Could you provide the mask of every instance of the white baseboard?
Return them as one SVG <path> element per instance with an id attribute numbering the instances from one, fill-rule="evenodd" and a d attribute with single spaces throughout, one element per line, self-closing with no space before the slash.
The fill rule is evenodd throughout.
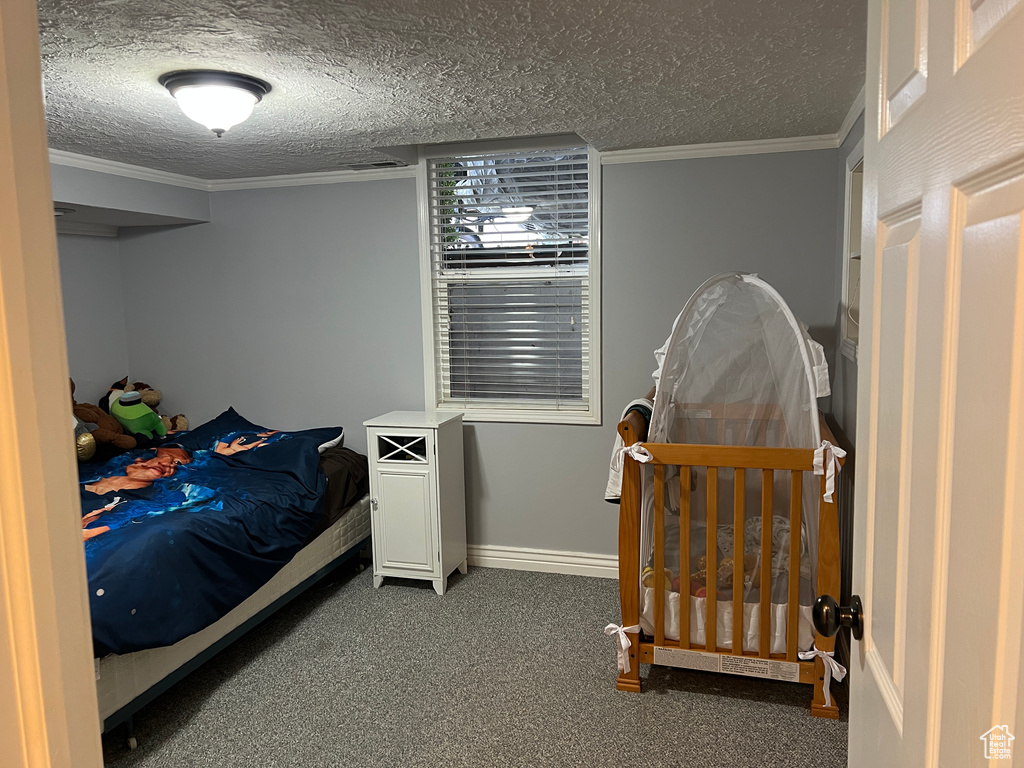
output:
<path id="1" fill-rule="evenodd" d="M 618 556 L 562 551 L 480 545 L 469 545 L 467 554 L 468 564 L 474 566 L 588 576 L 614 579 L 618 578 Z"/>

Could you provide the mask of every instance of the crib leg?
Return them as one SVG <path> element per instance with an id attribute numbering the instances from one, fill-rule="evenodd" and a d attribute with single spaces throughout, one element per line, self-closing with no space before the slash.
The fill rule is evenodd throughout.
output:
<path id="1" fill-rule="evenodd" d="M 821 658 L 815 658 L 815 672 L 814 693 L 811 705 L 811 713 L 813 716 L 831 719 L 839 719 L 839 709 L 836 701 L 834 687 L 830 690 L 831 706 L 825 706 L 824 687 L 824 663 Z"/>
<path id="2" fill-rule="evenodd" d="M 616 682 L 616 687 L 618 690 L 634 692 L 638 693 L 641 692 L 641 684 L 639 675 L 640 669 L 639 655 L 637 651 L 638 647 L 639 637 L 637 634 L 627 634 L 632 644 L 629 651 L 630 672 L 626 673 L 620 673 Z"/>

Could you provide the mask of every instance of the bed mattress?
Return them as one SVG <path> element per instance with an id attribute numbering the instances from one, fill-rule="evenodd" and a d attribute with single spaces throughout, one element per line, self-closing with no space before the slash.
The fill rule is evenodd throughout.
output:
<path id="1" fill-rule="evenodd" d="M 122 655 L 112 654 L 96 661 L 97 690 L 101 723 L 251 618 L 270 606 L 369 537 L 371 529 L 369 499 L 367 494 L 350 507 L 344 515 L 300 551 L 265 584 L 247 599 L 216 622 L 170 646 L 139 651 Z"/>

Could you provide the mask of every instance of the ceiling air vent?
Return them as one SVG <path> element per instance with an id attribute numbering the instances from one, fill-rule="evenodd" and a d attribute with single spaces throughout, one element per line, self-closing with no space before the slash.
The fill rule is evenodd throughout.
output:
<path id="1" fill-rule="evenodd" d="M 350 170 L 368 170 L 407 167 L 407 163 L 399 161 L 389 160 L 370 163 L 351 164 L 346 167 Z"/>

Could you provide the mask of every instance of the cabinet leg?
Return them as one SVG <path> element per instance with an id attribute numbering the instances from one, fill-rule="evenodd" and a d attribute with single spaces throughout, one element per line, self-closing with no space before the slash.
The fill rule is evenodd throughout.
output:
<path id="1" fill-rule="evenodd" d="M 468 573 L 467 561 L 465 558 L 458 566 L 459 572 L 464 575 Z"/>
<path id="2" fill-rule="evenodd" d="M 374 574 L 373 577 L 373 586 L 375 589 L 381 587 L 384 577 L 380 575 Z"/>
<path id="3" fill-rule="evenodd" d="M 432 581 L 435 592 L 440 596 L 444 595 L 446 588 L 446 576 L 439 579 L 435 579 Z"/>

